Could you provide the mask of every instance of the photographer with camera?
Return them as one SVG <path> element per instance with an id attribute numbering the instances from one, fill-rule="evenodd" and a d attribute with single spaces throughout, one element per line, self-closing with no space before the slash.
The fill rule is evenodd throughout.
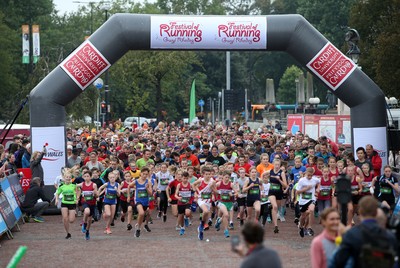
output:
<path id="1" fill-rule="evenodd" d="M 263 244 L 264 236 L 264 230 L 261 225 L 252 221 L 250 221 L 245 223 L 243 228 L 241 232 L 245 241 L 245 245 L 240 244 L 239 237 L 235 236 L 232 237 L 232 250 L 239 254 L 241 256 L 246 256 L 242 263 L 240 267 L 242 268 L 246 268 L 250 267 L 255 268 L 260 267 L 281 268 L 282 266 L 280 258 L 277 252 L 264 246 Z"/>
<path id="2" fill-rule="evenodd" d="M 371 196 L 364 196 L 359 203 L 359 211 L 362 222 L 361 224 L 352 228 L 344 234 L 341 245 L 333 257 L 333 266 L 329 267 L 346 267 L 348 260 L 353 259 L 354 261 L 354 267 L 373 267 L 390 268 L 394 267 L 395 258 L 398 253 L 398 244 L 394 235 L 380 226 L 377 221 L 376 218 L 379 206 L 378 200 Z"/>

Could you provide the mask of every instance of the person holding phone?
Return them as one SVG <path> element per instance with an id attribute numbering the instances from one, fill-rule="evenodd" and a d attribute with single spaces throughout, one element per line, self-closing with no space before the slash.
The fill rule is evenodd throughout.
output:
<path id="1" fill-rule="evenodd" d="M 281 268 L 282 266 L 280 258 L 277 252 L 263 245 L 264 234 L 264 230 L 261 225 L 253 221 L 249 221 L 245 223 L 241 233 L 244 239 L 244 244 L 240 243 L 240 240 L 238 236 L 233 236 L 231 241 L 232 243 L 232 250 L 241 256 L 246 256 L 240 266 L 242 268 L 248 267 L 259 268 L 266 267 L 267 263 L 269 268 Z"/>

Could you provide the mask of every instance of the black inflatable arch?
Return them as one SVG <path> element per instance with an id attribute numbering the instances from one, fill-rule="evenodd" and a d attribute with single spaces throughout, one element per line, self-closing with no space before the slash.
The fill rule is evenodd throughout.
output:
<path id="1" fill-rule="evenodd" d="M 305 66 L 319 79 L 324 82 L 335 95 L 351 108 L 351 126 L 353 147 L 374 144 L 385 160 L 387 151 L 385 98 L 383 93 L 375 83 L 336 48 L 308 22 L 301 15 L 241 16 L 175 16 L 159 15 L 115 14 L 86 41 L 36 86 L 30 93 L 30 122 L 32 130 L 33 149 L 40 149 L 49 139 L 49 149 L 53 149 L 46 159 L 53 163 L 58 161 L 59 165 L 45 166 L 46 178 L 50 173 L 49 169 L 55 169 L 59 174 L 59 166 L 65 164 L 65 138 L 61 132 L 51 132 L 55 129 L 65 129 L 66 115 L 65 106 L 75 98 L 104 71 L 130 50 L 250 50 L 285 51 L 291 55 L 300 63 Z"/>

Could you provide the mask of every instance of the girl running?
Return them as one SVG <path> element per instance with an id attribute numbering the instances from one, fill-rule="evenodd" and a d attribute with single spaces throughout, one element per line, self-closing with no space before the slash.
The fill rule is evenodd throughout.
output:
<path id="1" fill-rule="evenodd" d="M 178 217 L 178 201 L 176 198 L 175 193 L 177 185 L 181 182 L 182 178 L 182 175 L 183 171 L 179 169 L 175 173 L 175 179 L 171 182 L 169 184 L 166 189 L 166 192 L 168 200 L 171 206 L 172 213 L 174 217 Z M 176 229 L 178 231 L 180 231 L 180 229 L 178 221 L 177 220 Z"/>
<path id="2" fill-rule="evenodd" d="M 243 187 L 245 183 L 248 179 L 248 177 L 246 177 L 246 172 L 244 168 L 240 168 L 238 171 L 239 175 L 239 177 L 236 181 L 236 189 L 238 193 L 237 198 L 237 202 L 239 210 L 239 214 L 238 216 L 240 221 L 240 225 L 243 226 L 245 217 L 246 200 L 247 194 L 247 193 L 243 191 Z"/>
<path id="3" fill-rule="evenodd" d="M 56 192 L 56 196 L 55 205 L 57 205 L 59 201 L 59 195 L 62 194 L 63 196 L 61 203 L 61 210 L 64 226 L 67 233 L 66 239 L 70 239 L 71 237 L 69 228 L 71 224 L 75 221 L 76 210 L 76 206 L 78 202 L 77 196 L 80 196 L 79 188 L 76 187 L 76 184 L 72 184 L 72 173 L 65 173 L 64 178 L 64 184 L 60 185 Z"/>
<path id="4" fill-rule="evenodd" d="M 374 176 L 374 172 L 370 170 L 370 165 L 369 163 L 365 163 L 363 164 L 362 164 L 361 168 L 363 172 L 364 177 L 364 181 L 362 183 L 362 191 L 361 195 L 363 196 L 367 195 L 371 195 L 371 189 L 372 183 Z"/>
<path id="5" fill-rule="evenodd" d="M 270 218 L 271 210 L 271 204 L 268 199 L 268 195 L 270 187 L 269 178 L 270 174 L 268 171 L 263 173 L 261 177 L 262 181 L 263 190 L 261 200 L 261 204 L 260 217 L 262 217 L 262 224 L 264 228 L 265 226 L 267 219 L 269 224 L 271 221 L 271 216 Z"/>
<path id="6" fill-rule="evenodd" d="M 327 167 L 323 167 L 322 170 L 322 177 L 320 183 L 320 192 L 317 199 L 318 211 L 321 212 L 326 208 L 331 207 L 332 193 L 332 189 L 333 183 L 330 177 L 329 176 L 329 168 Z"/>
<path id="7" fill-rule="evenodd" d="M 132 224 L 131 226 L 132 220 L 134 203 L 133 194 L 135 192 L 131 188 L 128 192 L 128 187 L 132 182 L 132 177 L 131 173 L 128 169 L 127 171 L 124 171 L 124 180 L 119 186 L 119 190 L 121 194 L 120 197 L 121 211 L 122 209 L 121 221 L 124 222 L 125 220 L 126 215 L 127 217 L 127 229 L 129 232 L 132 228 Z M 127 199 L 129 195 L 130 201 L 128 204 Z"/>
<path id="8" fill-rule="evenodd" d="M 159 217 L 163 216 L 163 222 L 166 222 L 167 217 L 168 199 L 167 195 L 166 190 L 169 184 L 173 181 L 173 177 L 168 170 L 168 164 L 166 163 L 162 163 L 160 167 L 160 171 L 156 173 L 156 176 L 158 184 L 158 189 L 157 189 L 159 196 L 160 201 L 159 202 Z"/>
<path id="9" fill-rule="evenodd" d="M 178 201 L 178 222 L 180 229 L 180 235 L 184 235 L 185 231 L 185 227 L 189 227 L 189 218 L 191 215 L 191 210 L 192 188 L 189 182 L 189 175 L 186 171 L 182 173 L 182 181 L 177 185 L 176 189 L 175 196 Z"/>
<path id="10" fill-rule="evenodd" d="M 120 194 L 119 188 L 119 184 L 115 181 L 118 175 L 113 171 L 108 174 L 108 179 L 109 181 L 101 186 L 99 190 L 99 195 L 105 194 L 103 202 L 104 206 L 104 208 L 103 217 L 106 222 L 106 228 L 104 232 L 106 234 L 112 234 L 112 232 L 110 228 L 111 223 L 114 218 L 114 217 L 116 210 L 117 198 Z"/>
<path id="11" fill-rule="evenodd" d="M 85 171 L 82 176 L 85 181 L 77 185 L 81 190 L 82 194 L 81 202 L 83 209 L 83 218 L 82 231 L 85 235 L 85 239 L 88 240 L 90 239 L 90 235 L 89 231 L 92 221 L 92 217 L 94 216 L 96 205 L 97 189 L 97 185 L 91 181 L 92 175 L 92 171 Z"/>
<path id="12" fill-rule="evenodd" d="M 399 194 L 399 189 L 398 182 L 397 178 L 392 175 L 392 171 L 391 167 L 387 165 L 387 166 L 384 167 L 384 174 L 380 176 L 375 177 L 373 180 L 372 185 L 375 185 L 376 191 L 377 191 L 378 199 L 384 205 L 388 206 L 393 210 L 395 203 L 395 194 Z"/>
<path id="13" fill-rule="evenodd" d="M 269 199 L 270 203 L 271 201 L 272 209 L 272 219 L 274 226 L 274 233 L 279 233 L 279 229 L 277 224 L 278 216 L 278 207 L 282 206 L 281 205 L 281 202 L 283 198 L 283 189 L 288 187 L 287 186 L 286 177 L 284 172 L 283 171 L 283 167 L 281 170 L 281 162 L 279 159 L 275 159 L 273 163 L 274 165 L 274 169 L 270 171 L 270 180 Z"/>
<path id="14" fill-rule="evenodd" d="M 255 221 L 259 221 L 258 220 L 260 214 L 260 210 L 261 204 L 260 206 L 261 192 L 263 191 L 262 184 L 257 176 L 257 172 L 256 168 L 252 167 L 249 172 L 250 172 L 250 175 L 249 180 L 246 181 L 243 187 L 243 191 L 247 192 L 247 200 L 246 204 L 247 208 L 247 218 L 249 221 L 252 220 L 254 212 L 255 210 Z"/>

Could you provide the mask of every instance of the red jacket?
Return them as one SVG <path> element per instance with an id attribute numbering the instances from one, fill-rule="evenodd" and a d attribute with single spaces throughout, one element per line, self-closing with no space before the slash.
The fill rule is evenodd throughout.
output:
<path id="1" fill-rule="evenodd" d="M 372 165 L 373 166 L 374 174 L 375 176 L 379 176 L 381 175 L 382 161 L 382 160 L 377 151 L 373 151 L 372 157 L 368 156 L 367 157 Z"/>

